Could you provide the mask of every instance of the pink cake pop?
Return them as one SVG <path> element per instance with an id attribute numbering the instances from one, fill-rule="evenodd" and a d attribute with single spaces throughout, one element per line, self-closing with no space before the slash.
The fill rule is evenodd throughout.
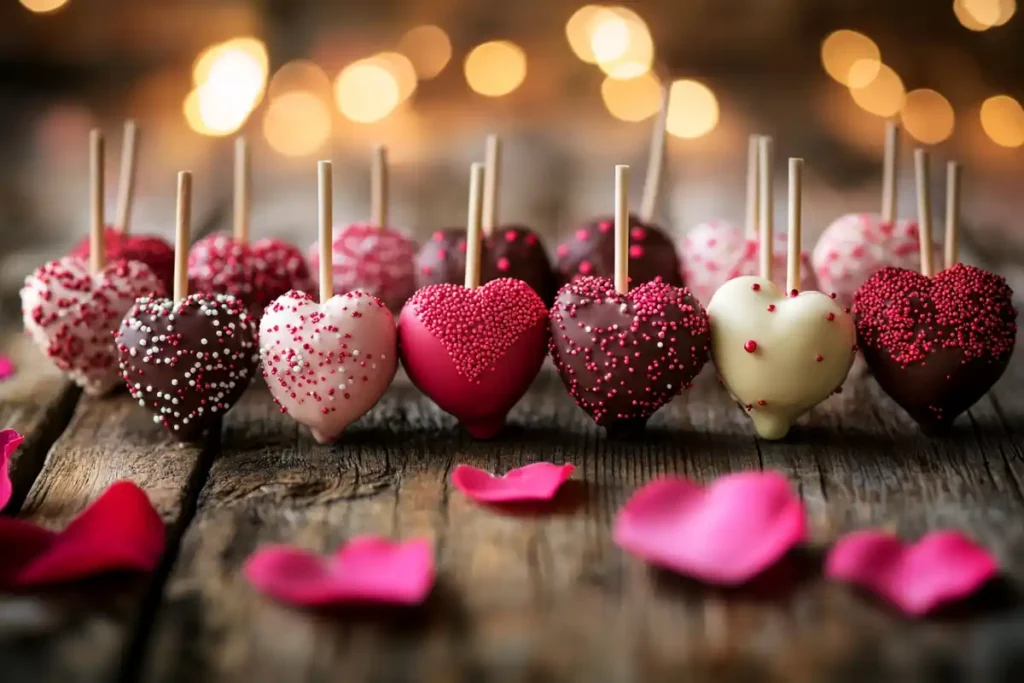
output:
<path id="1" fill-rule="evenodd" d="M 373 295 L 385 303 L 393 311 L 398 311 L 416 287 L 414 265 L 416 244 L 402 232 L 388 226 L 388 172 L 386 147 L 380 146 L 375 149 L 372 162 L 371 205 L 371 221 L 367 223 L 354 223 L 336 231 L 332 244 L 334 293 L 342 294 L 357 290 Z M 309 247 L 309 259 L 314 273 L 320 273 L 320 250 L 318 241 Z"/>

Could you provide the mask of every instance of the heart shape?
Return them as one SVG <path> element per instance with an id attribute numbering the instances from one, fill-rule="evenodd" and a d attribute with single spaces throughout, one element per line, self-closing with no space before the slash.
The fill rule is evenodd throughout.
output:
<path id="1" fill-rule="evenodd" d="M 332 263 L 334 294 L 344 294 L 351 291 L 362 291 L 378 298 L 393 311 L 398 311 L 415 289 L 414 261 L 416 252 L 416 244 L 400 231 L 388 227 L 383 228 L 365 223 L 356 223 L 337 230 L 332 243 Z M 319 278 L 319 243 L 314 243 L 309 250 L 309 260 L 315 275 Z"/>
<path id="2" fill-rule="evenodd" d="M 145 493 L 133 482 L 121 481 L 111 485 L 61 532 L 53 532 L 21 519 L 0 517 L 0 589 L 30 588 L 74 581 L 112 572 L 130 572 L 147 573 L 155 570 L 163 553 L 165 542 L 164 524 Z"/>
<path id="3" fill-rule="evenodd" d="M 506 414 L 523 395 L 539 371 L 545 355 L 548 313 L 539 297 L 523 280 L 497 279 L 473 290 L 447 283 L 419 289 L 404 306 L 399 319 L 399 343 L 402 361 L 412 382 L 444 410 L 457 417 L 474 438 L 491 438 L 503 427 Z"/>
<path id="4" fill-rule="evenodd" d="M 704 310 L 687 289 L 656 281 L 642 284 L 624 295 L 617 294 L 611 279 L 583 276 L 562 288 L 551 311 L 551 355 L 570 396 L 602 427 L 627 429 L 643 425 L 652 414 L 686 388 L 707 361 L 710 342 L 708 319 Z"/>
<path id="5" fill-rule="evenodd" d="M 116 338 L 121 370 L 133 398 L 154 413 L 154 421 L 162 424 L 176 438 L 183 441 L 198 439 L 207 428 L 231 408 L 245 390 L 255 373 L 259 360 L 256 323 L 241 302 L 228 295 L 193 294 L 178 302 L 167 299 L 140 299 L 123 320 Z"/>
<path id="6" fill-rule="evenodd" d="M 255 268 L 255 276 L 254 287 L 257 303 L 260 307 L 258 313 L 262 313 L 262 309 L 276 299 L 292 290 L 314 293 L 315 284 L 305 257 L 297 247 L 281 239 L 269 238 L 257 241 L 250 246 Z"/>
<path id="7" fill-rule="evenodd" d="M 146 235 L 126 234 L 120 230 L 108 225 L 104 231 L 106 261 L 124 260 L 129 261 L 137 261 L 146 264 L 159 279 L 167 293 L 173 289 L 174 261 L 174 249 L 169 243 L 159 237 Z M 88 263 L 91 253 L 91 239 L 87 237 L 78 243 L 69 255 L 79 257 Z"/>
<path id="8" fill-rule="evenodd" d="M 394 542 L 383 538 L 368 536 L 352 539 L 327 558 L 291 546 L 279 545 L 260 548 L 247 559 L 243 570 L 246 578 L 257 590 L 281 602 L 302 607 L 324 607 L 352 603 L 375 603 L 401 605 L 415 605 L 424 602 L 433 585 L 435 573 L 433 553 L 429 542 L 425 540 Z"/>
<path id="9" fill-rule="evenodd" d="M 945 605 L 964 599 L 1000 574 L 998 564 L 988 552 L 960 532 L 947 530 L 931 532 L 914 543 L 908 544 L 887 532 L 866 530 L 852 533 L 838 540 L 825 559 L 825 574 L 830 578 L 869 590 L 911 616 L 924 616 Z"/>
<path id="10" fill-rule="evenodd" d="M 929 279 L 911 270 L 887 268 L 876 273 L 856 292 L 855 305 L 857 336 L 865 359 L 880 386 L 926 430 L 940 431 L 949 427 L 957 416 L 980 399 L 1003 373 L 1013 352 L 1016 336 L 1016 311 L 1013 305 L 1013 293 L 1004 278 L 975 267 L 958 264 Z"/>
<path id="11" fill-rule="evenodd" d="M 837 294 L 837 299 L 844 308 L 852 306 L 854 293 L 869 277 L 882 268 L 889 266 L 915 270 L 919 263 L 919 236 L 918 223 L 913 220 L 900 220 L 893 223 L 883 221 L 880 216 L 869 214 L 847 214 L 837 219 L 826 228 L 816 244 L 812 254 L 812 265 L 823 291 Z"/>
<path id="12" fill-rule="evenodd" d="M 784 476 L 773 472 L 745 472 L 722 476 L 705 488 L 687 479 L 674 477 L 653 481 L 636 492 L 618 512 L 613 527 L 613 540 L 621 548 L 645 561 L 707 583 L 726 585 L 740 585 L 762 573 L 807 539 L 806 517 L 802 503 Z"/>
<path id="13" fill-rule="evenodd" d="M 575 468 L 572 464 L 557 465 L 547 462 L 539 462 L 511 470 L 502 476 L 496 476 L 477 468 L 463 464 L 456 467 L 451 477 L 453 485 L 467 497 L 477 502 L 494 503 L 525 501 L 547 501 L 553 499 L 560 487 L 569 479 Z"/>
<path id="14" fill-rule="evenodd" d="M 397 369 L 398 357 L 395 324 L 390 312 L 378 298 L 361 292 L 335 296 L 322 305 L 307 293 L 291 291 L 268 306 L 260 323 L 260 337 L 263 374 L 276 403 L 297 421 L 309 427 L 319 443 L 335 441 L 347 426 L 362 416 L 373 407 L 391 384 Z"/>
<path id="15" fill-rule="evenodd" d="M 848 373 L 855 357 L 856 334 L 851 316 L 829 296 L 813 291 L 787 296 L 774 283 L 759 277 L 747 276 L 730 280 L 717 291 L 707 309 L 711 322 L 712 357 L 724 385 L 751 417 L 758 435 L 766 439 L 779 439 L 785 436 L 794 420 L 840 388 Z"/>
<path id="16" fill-rule="evenodd" d="M 91 273 L 88 263 L 76 257 L 67 257 L 41 266 L 27 278 L 21 292 L 22 311 L 25 329 L 52 362 L 90 395 L 102 395 L 121 383 L 113 334 L 122 318 L 139 297 L 157 296 L 163 293 L 163 285 L 149 267 L 137 261 L 111 261 L 100 273 Z"/>
<path id="17" fill-rule="evenodd" d="M 14 429 L 0 430 L 0 510 L 2 510 L 9 501 L 13 492 L 13 486 L 9 476 L 9 465 L 14 453 L 23 441 L 23 436 Z"/>
<path id="18" fill-rule="evenodd" d="M 757 275 L 759 271 L 759 239 L 747 239 L 744 231 L 723 220 L 715 220 L 700 224 L 688 232 L 682 241 L 683 276 L 688 288 L 702 302 L 709 302 L 717 289 L 730 279 L 746 275 Z M 775 232 L 773 239 L 773 272 L 777 275 L 776 280 L 780 287 L 784 285 L 779 279 L 785 277 L 787 265 L 788 234 Z M 817 285 L 807 252 L 801 251 L 801 291 L 817 289 Z"/>

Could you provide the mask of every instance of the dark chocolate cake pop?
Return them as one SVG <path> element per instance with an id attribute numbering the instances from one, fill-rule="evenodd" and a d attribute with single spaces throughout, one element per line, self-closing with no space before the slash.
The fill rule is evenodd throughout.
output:
<path id="1" fill-rule="evenodd" d="M 596 220 L 576 230 L 571 237 L 560 244 L 556 251 L 558 276 L 563 284 L 583 276 L 614 277 L 614 225 L 612 217 Z M 672 241 L 658 227 L 643 222 L 635 215 L 629 214 L 629 269 L 630 281 L 634 286 L 660 278 L 663 282 L 678 287 L 684 284 L 681 272 L 681 264 Z"/>

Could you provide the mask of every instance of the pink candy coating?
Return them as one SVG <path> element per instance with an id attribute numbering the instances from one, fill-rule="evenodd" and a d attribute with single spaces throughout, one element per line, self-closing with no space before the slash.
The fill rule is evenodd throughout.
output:
<path id="1" fill-rule="evenodd" d="M 333 286 L 336 294 L 359 290 L 377 297 L 393 311 L 398 311 L 415 289 L 414 261 L 416 253 L 416 244 L 401 232 L 392 228 L 384 228 L 364 223 L 356 223 L 336 230 L 332 244 Z M 314 277 L 319 283 L 319 252 L 318 243 L 314 243 L 309 250 L 309 259 Z"/>

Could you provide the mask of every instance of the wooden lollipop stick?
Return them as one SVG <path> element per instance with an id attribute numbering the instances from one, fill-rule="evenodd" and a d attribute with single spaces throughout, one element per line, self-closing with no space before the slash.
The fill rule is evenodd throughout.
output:
<path id="1" fill-rule="evenodd" d="M 773 234 L 774 204 L 772 190 L 772 147 L 773 141 L 770 136 L 762 136 L 759 141 L 759 180 L 760 194 L 759 207 L 760 212 L 759 239 L 760 244 L 759 253 L 760 277 L 770 281 L 772 277 L 773 255 Z"/>
<path id="2" fill-rule="evenodd" d="M 374 150 L 371 167 L 371 223 L 379 229 L 385 228 L 388 223 L 388 173 L 387 150 L 385 146 L 377 146 Z"/>
<path id="3" fill-rule="evenodd" d="M 245 138 L 240 137 L 235 140 L 234 173 L 234 223 L 233 230 L 235 241 L 244 244 L 248 244 L 250 235 L 250 204 L 251 170 L 249 148 Z"/>
<path id="4" fill-rule="evenodd" d="M 323 160 L 318 162 L 318 234 L 319 256 L 319 288 L 320 302 L 325 304 L 333 295 L 333 250 L 332 237 L 333 215 L 333 193 L 332 162 Z"/>
<path id="5" fill-rule="evenodd" d="M 137 165 L 136 160 L 137 156 L 136 152 L 138 141 L 138 129 L 135 121 L 129 118 L 124 124 L 118 193 L 118 200 L 116 212 L 116 225 L 121 232 L 127 234 L 130 228 L 131 213 L 134 197 Z"/>
<path id="6" fill-rule="evenodd" d="M 915 149 L 915 166 L 919 232 L 919 244 L 922 276 L 930 277 L 934 274 L 933 265 L 933 251 L 931 239 L 931 205 L 929 167 L 929 153 L 922 149 Z"/>
<path id="7" fill-rule="evenodd" d="M 669 106 L 670 83 L 663 84 L 661 104 L 653 132 L 649 152 L 647 170 L 644 184 L 640 210 L 640 219 L 647 223 L 653 222 L 657 208 L 659 194 L 662 181 L 664 161 L 666 150 L 666 128 Z"/>
<path id="8" fill-rule="evenodd" d="M 886 122 L 883 167 L 883 176 L 881 216 L 883 221 L 892 224 L 896 218 L 897 188 L 897 169 L 899 138 L 899 126 L 893 121 Z"/>
<path id="9" fill-rule="evenodd" d="M 192 174 L 188 171 L 183 171 L 178 173 L 176 216 L 174 289 L 173 296 L 175 302 L 181 301 L 188 296 L 188 271 L 187 266 L 190 241 L 192 202 Z"/>
<path id="10" fill-rule="evenodd" d="M 464 284 L 466 288 L 473 289 L 478 287 L 480 283 L 480 268 L 482 229 L 482 206 L 485 165 L 481 163 L 473 163 L 471 168 L 469 202 L 467 220 L 467 244 L 465 274 Z"/>
<path id="11" fill-rule="evenodd" d="M 104 205 L 104 139 L 101 130 L 93 129 L 90 133 L 90 206 L 91 212 L 90 235 L 90 267 L 93 274 L 102 271 L 105 265 Z"/>
<path id="12" fill-rule="evenodd" d="M 746 197 L 746 213 L 745 234 L 748 240 L 756 239 L 758 232 L 758 216 L 760 199 L 759 184 L 759 145 L 760 135 L 754 134 L 749 136 Z"/>
<path id="13" fill-rule="evenodd" d="M 500 172 L 501 168 L 501 141 L 497 135 L 492 134 L 487 137 L 485 156 L 485 173 L 482 210 L 482 225 L 483 235 L 490 237 L 498 221 Z"/>
<path id="14" fill-rule="evenodd" d="M 947 165 L 946 227 L 945 232 L 945 267 L 949 268 L 958 263 L 959 235 L 960 194 L 961 164 L 951 160 Z"/>
<path id="15" fill-rule="evenodd" d="M 616 292 L 623 295 L 628 293 L 629 289 L 628 264 L 629 253 L 629 222 L 628 205 L 629 183 L 629 165 L 615 165 L 615 234 L 615 261 L 614 280 Z"/>
<path id="16" fill-rule="evenodd" d="M 802 219 L 802 181 L 803 159 L 797 158 L 789 158 L 789 211 L 788 234 L 787 267 L 787 293 L 792 294 L 798 291 L 800 286 L 800 262 Z"/>

